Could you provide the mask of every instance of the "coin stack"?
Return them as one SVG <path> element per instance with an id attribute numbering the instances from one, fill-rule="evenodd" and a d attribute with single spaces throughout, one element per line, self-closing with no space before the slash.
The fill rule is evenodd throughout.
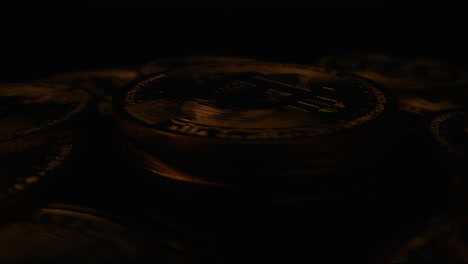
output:
<path id="1" fill-rule="evenodd" d="M 251 227 L 249 235 L 258 234 L 264 243 L 273 246 L 271 230 L 264 223 L 268 221 L 289 226 L 285 221 L 296 221 L 298 216 L 284 213 L 297 205 L 308 204 L 301 210 L 315 210 L 314 217 L 323 221 L 337 221 L 348 228 L 347 222 L 358 206 L 352 207 L 346 212 L 341 210 L 366 196 L 370 176 L 376 175 L 366 170 L 379 162 L 390 152 L 397 106 L 391 93 L 368 79 L 351 74 L 305 65 L 249 61 L 208 64 L 183 67 L 149 75 L 124 87 L 114 95 L 113 112 L 122 133 L 122 148 L 125 156 L 144 171 L 144 186 L 152 190 L 146 191 L 149 208 L 153 207 L 155 218 L 178 225 L 213 228 L 216 242 L 232 239 L 227 244 L 235 248 L 232 243 L 242 241 L 241 255 L 248 243 L 238 235 L 247 233 L 237 227 L 242 223 Z M 287 236 L 287 229 L 279 228 L 276 235 Z M 159 206 L 162 198 L 167 208 Z M 340 228 L 326 229 L 333 233 Z"/>

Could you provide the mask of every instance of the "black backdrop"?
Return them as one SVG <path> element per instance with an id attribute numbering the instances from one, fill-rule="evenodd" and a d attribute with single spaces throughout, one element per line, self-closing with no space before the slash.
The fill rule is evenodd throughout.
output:
<path id="1" fill-rule="evenodd" d="M 170 9 L 166 8 L 110 9 L 70 8 L 66 9 L 37 9 L 32 13 L 15 10 L 6 10 L 0 21 L 0 82 L 28 81 L 51 74 L 86 69 L 117 67 L 137 67 L 151 60 L 164 56 L 195 55 L 199 54 L 249 56 L 268 60 L 310 64 L 318 56 L 339 52 L 361 52 L 372 51 L 435 58 L 467 66 L 468 53 L 462 14 L 437 10 L 403 10 L 379 8 L 367 9 L 279 8 L 233 9 Z"/>
<path id="2" fill-rule="evenodd" d="M 228 8 L 113 8 L 69 8 L 65 9 L 38 9 L 28 13 L 10 10 L 1 19 L 0 61 L 2 82 L 27 80 L 54 73 L 83 69 L 113 67 L 135 67 L 153 59 L 164 56 L 200 54 L 250 56 L 269 60 L 308 63 L 318 56 L 330 53 L 356 51 L 373 51 L 432 57 L 464 65 L 468 57 L 466 52 L 467 42 L 462 24 L 463 16 L 454 12 L 446 13 L 440 10 L 375 8 Z"/>

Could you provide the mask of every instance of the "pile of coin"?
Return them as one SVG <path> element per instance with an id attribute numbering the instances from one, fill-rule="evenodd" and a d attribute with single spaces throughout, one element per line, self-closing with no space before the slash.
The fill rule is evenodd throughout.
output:
<path id="1" fill-rule="evenodd" d="M 113 112 L 122 134 L 122 153 L 146 173 L 142 180 L 149 189 L 146 200 L 153 204 L 154 218 L 193 230 L 208 229 L 219 245 L 220 238 L 236 237 L 233 231 L 228 237 L 224 231 L 237 225 L 250 226 L 249 232 L 234 229 L 244 235 L 267 230 L 259 222 L 286 223 L 283 217 L 272 219 L 272 215 L 288 211 L 290 221 L 305 210 L 315 210 L 315 217 L 320 219 L 347 214 L 342 208 L 353 203 L 350 210 L 360 210 L 366 202 L 369 179 L 375 176 L 371 169 L 389 154 L 396 124 L 397 105 L 394 97 L 384 88 L 367 79 L 355 75 L 312 66 L 251 60 L 186 66 L 148 75 L 126 86 L 114 95 Z M 264 235 L 261 243 L 272 243 L 270 235 Z M 315 204 L 308 208 L 294 207 L 300 204 Z"/>
<path id="2" fill-rule="evenodd" d="M 86 263 L 98 260 L 115 262 L 152 261 L 163 263 L 231 263 L 249 260 L 263 261 L 267 258 L 321 261 L 366 260 L 381 244 L 385 249 L 380 259 L 421 259 L 409 255 L 407 248 L 414 239 L 388 246 L 387 239 L 407 224 L 442 215 L 450 202 L 461 212 L 467 208 L 466 189 L 467 79 L 462 69 L 426 59 L 413 59 L 382 54 L 326 55 L 309 65 L 235 56 L 177 56 L 154 59 L 135 68 L 94 69 L 53 74 L 30 83 L 0 84 L 0 244 L 9 245 L 0 249 L 0 261 L 28 261 L 32 258 L 45 262 L 78 260 Z M 463 230 L 464 221 L 451 221 L 457 225 L 453 230 Z"/>

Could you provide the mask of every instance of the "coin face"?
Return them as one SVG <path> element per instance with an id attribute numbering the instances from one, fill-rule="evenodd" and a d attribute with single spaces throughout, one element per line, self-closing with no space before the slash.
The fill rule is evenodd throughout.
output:
<path id="1" fill-rule="evenodd" d="M 26 83 L 22 84 L 4 84 L 0 86 L 0 146 L 2 146 L 2 150 L 7 150 L 10 142 L 40 133 L 56 127 L 77 116 L 85 109 L 88 104 L 90 97 L 85 91 L 68 89 L 51 85 L 33 84 Z"/>
<path id="2" fill-rule="evenodd" d="M 112 104 L 112 94 L 114 90 L 139 77 L 137 71 L 129 69 L 112 68 L 114 69 L 104 69 L 88 70 L 59 74 L 51 76 L 38 80 L 40 82 L 64 84 L 76 89 L 81 89 L 90 93 L 93 97 L 97 98 L 98 113 L 104 115 L 110 114 L 112 109 L 111 102 Z"/>
<path id="3" fill-rule="evenodd" d="M 150 251 L 146 251 L 149 245 L 145 245 L 145 241 L 140 234 L 88 208 L 60 205 L 51 205 L 40 209 L 33 215 L 27 218 L 16 221 L 0 228 L 0 243 L 3 245 L 0 250 L 0 262 L 7 263 L 27 262 L 44 263 L 99 263 L 103 262 L 122 263 L 128 263 L 139 260 L 149 260 Z"/>
<path id="4" fill-rule="evenodd" d="M 248 62 L 250 63 L 219 64 L 189 67 L 149 77 L 127 88 L 118 101 L 116 106 L 119 112 L 140 126 L 148 128 L 154 135 L 174 135 L 187 138 L 220 139 L 230 141 L 265 141 L 270 142 L 288 140 L 305 139 L 342 132 L 376 121 L 392 106 L 386 92 L 365 79 L 321 68 L 299 65 Z"/>
<path id="5" fill-rule="evenodd" d="M 194 65 L 208 64 L 219 63 L 223 63 L 242 62 L 253 61 L 256 59 L 245 57 L 226 56 L 204 55 L 194 55 L 190 56 L 173 56 L 160 58 L 146 63 L 142 66 L 141 66 L 139 71 L 143 75 L 148 75 L 156 73 L 160 73 L 179 68 Z"/>
<path id="6" fill-rule="evenodd" d="M 391 89 L 404 91 L 409 90 L 425 91 L 433 89 L 445 89 L 448 87 L 467 85 L 468 81 L 468 76 L 463 69 L 457 67 L 440 61 L 424 58 L 407 58 L 379 53 L 354 53 L 331 56 L 325 56 L 319 60 L 318 65 L 355 73 L 376 81 Z"/>

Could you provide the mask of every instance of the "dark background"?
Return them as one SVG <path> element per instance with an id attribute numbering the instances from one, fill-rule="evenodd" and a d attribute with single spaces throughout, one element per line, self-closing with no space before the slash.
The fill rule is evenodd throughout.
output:
<path id="1" fill-rule="evenodd" d="M 5 12 L 0 25 L 1 33 L 0 48 L 1 82 L 30 80 L 49 74 L 84 69 L 115 67 L 137 67 L 146 62 L 163 56 L 184 55 L 225 55 L 248 56 L 262 59 L 300 63 L 310 63 L 319 56 L 338 52 L 371 51 L 430 57 L 464 65 L 468 56 L 466 52 L 467 41 L 464 35 L 463 14 L 438 10 L 384 8 L 361 8 L 362 5 L 355 8 L 145 8 L 95 8 L 39 9 L 27 13 L 14 10 Z"/>
<path id="2" fill-rule="evenodd" d="M 309 64 L 323 55 L 344 52 L 382 52 L 408 56 L 419 56 L 438 59 L 468 67 L 467 41 L 465 34 L 464 14 L 460 12 L 439 10 L 382 8 L 180 8 L 87 8 L 71 6 L 65 9 L 14 10 L 5 10 L 0 22 L 0 82 L 14 82 L 27 81 L 57 73 L 88 69 L 123 67 L 138 67 L 147 62 L 164 56 L 197 55 L 223 55 L 244 56 L 267 60 Z"/>

